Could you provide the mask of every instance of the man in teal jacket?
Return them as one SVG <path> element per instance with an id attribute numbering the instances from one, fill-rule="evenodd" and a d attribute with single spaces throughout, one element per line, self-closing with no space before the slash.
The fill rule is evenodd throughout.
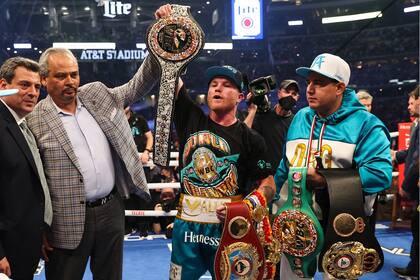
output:
<path id="1" fill-rule="evenodd" d="M 309 107 L 304 108 L 297 113 L 289 129 L 282 160 L 276 172 L 275 179 L 278 194 L 287 178 L 289 167 L 308 167 L 307 185 L 313 187 L 326 185 L 325 178 L 315 171 L 322 164 L 322 168 L 356 168 L 359 173 L 365 198 L 365 212 L 367 216 L 371 216 L 373 203 L 377 193 L 390 187 L 392 176 L 392 167 L 390 153 L 390 138 L 388 130 L 378 118 L 368 112 L 358 101 L 354 90 L 347 88 L 350 77 L 350 67 L 342 58 L 326 53 L 317 56 L 310 67 L 301 67 L 296 70 L 297 74 L 307 79 L 307 99 Z M 281 271 L 281 279 L 300 279 L 291 270 L 286 258 L 282 258 Z M 318 216 L 323 217 L 319 211 Z M 316 205 L 314 211 L 317 212 Z"/>

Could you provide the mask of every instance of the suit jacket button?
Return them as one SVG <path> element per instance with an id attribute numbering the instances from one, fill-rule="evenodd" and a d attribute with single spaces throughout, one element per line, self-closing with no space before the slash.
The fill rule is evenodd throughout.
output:
<path id="1" fill-rule="evenodd" d="M 80 204 L 84 204 L 86 202 L 84 201 L 80 201 Z"/>
<path id="2" fill-rule="evenodd" d="M 83 178 L 80 178 L 79 181 L 81 183 L 83 183 Z"/>

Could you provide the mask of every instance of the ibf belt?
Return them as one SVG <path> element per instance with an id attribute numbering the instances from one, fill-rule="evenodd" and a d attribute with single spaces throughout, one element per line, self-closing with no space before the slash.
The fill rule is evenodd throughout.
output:
<path id="1" fill-rule="evenodd" d="M 159 95 L 155 123 L 154 152 L 153 159 L 154 163 L 164 166 L 168 166 L 169 160 L 171 123 L 173 112 L 173 107 L 178 80 L 180 73 L 191 60 L 198 55 L 204 44 L 204 34 L 197 22 L 192 18 L 188 6 L 175 5 L 171 5 L 172 12 L 169 17 L 160 19 L 156 22 L 148 29 L 146 43 L 151 54 L 158 62 L 161 68 L 161 75 Z"/>
<path id="2" fill-rule="evenodd" d="M 214 269 L 216 280 L 262 280 L 264 272 L 264 252 L 253 226 L 248 206 L 243 202 L 226 203 L 227 209 L 225 222 L 220 244 L 215 257 Z"/>
<path id="3" fill-rule="evenodd" d="M 328 186 L 329 208 L 325 245 L 320 255 L 319 270 L 325 272 L 336 279 L 356 279 L 366 273 L 379 271 L 383 264 L 383 252 L 377 240 L 369 227 L 365 225 L 368 223 L 364 213 L 361 184 L 357 170 L 343 169 L 327 169 L 318 171 L 325 177 Z"/>
<path id="4" fill-rule="evenodd" d="M 292 270 L 298 277 L 313 277 L 316 271 L 316 258 L 322 248 L 324 241 L 323 231 L 319 222 L 312 210 L 310 206 L 312 202 L 311 192 L 306 189 L 306 178 L 307 168 L 290 168 L 288 176 L 288 199 L 283 207 L 279 209 L 273 222 L 273 235 L 280 243 L 281 250 L 287 258 L 290 264 Z"/>
<path id="5" fill-rule="evenodd" d="M 217 207 L 224 204 L 228 202 L 237 201 L 242 199 L 241 195 L 231 197 L 219 198 L 215 198 L 199 197 L 181 194 L 179 202 L 178 212 L 176 217 L 183 220 L 193 222 L 203 223 L 210 224 L 219 224 L 220 222 L 216 215 L 216 211 Z"/>

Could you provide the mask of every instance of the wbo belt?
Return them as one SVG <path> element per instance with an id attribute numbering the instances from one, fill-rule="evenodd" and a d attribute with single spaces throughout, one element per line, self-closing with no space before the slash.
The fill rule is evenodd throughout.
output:
<path id="1" fill-rule="evenodd" d="M 94 207 L 101 206 L 109 202 L 114 197 L 115 189 L 115 187 L 108 195 L 102 198 L 98 199 L 94 201 L 90 201 L 86 202 L 86 207 L 92 208 Z"/>
<path id="2" fill-rule="evenodd" d="M 226 216 L 221 241 L 215 256 L 214 267 L 215 276 L 216 280 L 240 280 L 244 279 L 251 280 L 262 280 L 264 273 L 264 265 L 265 261 L 263 248 L 255 231 L 248 206 L 243 202 L 227 203 Z"/>

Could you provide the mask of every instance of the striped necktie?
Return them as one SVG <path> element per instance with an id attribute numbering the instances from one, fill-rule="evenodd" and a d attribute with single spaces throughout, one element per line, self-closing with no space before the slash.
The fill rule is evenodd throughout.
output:
<path id="1" fill-rule="evenodd" d="M 39 177 L 42 187 L 44 195 L 44 201 L 45 205 L 44 214 L 44 222 L 51 226 L 52 218 L 52 207 L 50 195 L 47 183 L 45 176 L 41 159 L 39 152 L 34 135 L 32 133 L 27 125 L 26 120 L 22 120 L 24 121 L 19 125 L 21 129 L 29 147 L 33 156 L 37 169 Z"/>

